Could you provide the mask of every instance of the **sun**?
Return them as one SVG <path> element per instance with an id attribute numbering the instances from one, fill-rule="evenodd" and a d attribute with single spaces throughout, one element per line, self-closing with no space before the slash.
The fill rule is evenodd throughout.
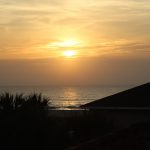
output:
<path id="1" fill-rule="evenodd" d="M 83 46 L 82 45 L 81 42 L 78 41 L 74 39 L 67 39 L 69 40 L 64 40 L 55 42 L 49 43 L 47 47 L 50 49 L 54 49 L 56 50 L 55 52 L 56 56 L 62 56 L 68 58 L 76 58 L 77 55 L 79 55 L 79 48 Z"/>
<path id="2" fill-rule="evenodd" d="M 66 57 L 71 57 L 76 56 L 76 52 L 72 50 L 66 50 L 68 51 L 64 51 L 63 55 Z"/>

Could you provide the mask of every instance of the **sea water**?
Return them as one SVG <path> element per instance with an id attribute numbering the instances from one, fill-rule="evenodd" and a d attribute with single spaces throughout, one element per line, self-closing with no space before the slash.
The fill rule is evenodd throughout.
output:
<path id="1" fill-rule="evenodd" d="M 47 97 L 51 100 L 50 101 L 49 105 L 52 106 L 59 108 L 77 107 L 83 104 L 84 104 L 100 99 L 113 94 L 120 92 L 129 88 L 129 86 L 125 86 L 109 87 L 101 87 L 97 86 L 89 87 L 59 87 L 41 86 L 7 86 L 3 87 L 0 87 L 0 93 L 3 92 L 9 92 L 13 94 L 18 93 L 28 94 L 33 93 L 42 93 L 42 95 Z"/>

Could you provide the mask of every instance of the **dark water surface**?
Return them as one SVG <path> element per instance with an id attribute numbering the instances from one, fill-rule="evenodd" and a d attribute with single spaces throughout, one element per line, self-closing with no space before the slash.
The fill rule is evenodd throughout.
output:
<path id="1" fill-rule="evenodd" d="M 51 105 L 57 107 L 61 108 L 72 107 L 78 107 L 79 105 L 87 103 L 104 97 L 114 94 L 127 89 L 130 87 L 128 86 L 110 87 L 70 87 L 45 87 L 41 86 L 37 87 L 27 87 L 19 86 L 21 87 L 9 86 L 5 87 L 0 87 L 0 92 L 5 92 L 5 91 L 13 93 L 22 93 L 27 94 L 36 92 L 37 93 L 41 93 L 45 96 L 49 97 L 51 100 Z"/>

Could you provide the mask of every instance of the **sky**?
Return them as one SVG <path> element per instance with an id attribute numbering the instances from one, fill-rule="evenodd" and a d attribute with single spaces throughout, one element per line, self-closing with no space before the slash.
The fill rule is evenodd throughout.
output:
<path id="1" fill-rule="evenodd" d="M 150 81 L 150 0 L 12 0 L 0 0 L 0 81 L 0 85 L 70 85 L 79 85 L 83 86 L 92 85 L 136 85 L 148 82 Z M 74 52 L 75 56 L 66 56 L 66 51 L 68 54 L 68 51 Z"/>

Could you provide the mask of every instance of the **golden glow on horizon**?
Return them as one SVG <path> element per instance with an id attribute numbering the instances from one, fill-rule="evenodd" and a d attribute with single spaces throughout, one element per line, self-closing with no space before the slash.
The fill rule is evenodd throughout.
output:
<path id="1" fill-rule="evenodd" d="M 64 53 L 63 53 L 65 57 L 71 57 L 76 56 L 76 52 L 72 50 L 66 50 L 68 51 L 64 51 Z"/>
<path id="2" fill-rule="evenodd" d="M 62 56 L 64 51 L 69 50 L 73 50 L 77 51 L 79 57 L 97 57 L 107 55 L 112 57 L 115 55 L 127 55 L 137 57 L 145 56 L 149 55 L 149 43 L 150 35 L 148 31 L 147 26 L 150 22 L 148 18 L 150 18 L 149 8 L 150 4 L 150 1 L 146 0 L 141 1 L 137 0 L 127 0 L 128 2 L 112 0 L 105 1 L 95 0 L 94 1 L 90 0 L 63 0 L 46 0 L 38 1 L 32 0 L 28 1 L 22 0 L 13 0 L 15 1 L 9 0 L 6 4 L 5 0 L 0 1 L 2 11 L 0 16 L 4 16 L 0 21 L 0 59 L 40 59 L 52 57 L 53 58 L 58 58 Z M 31 7 L 36 4 L 35 8 Z M 126 21 L 126 25 L 124 24 L 124 20 Z M 22 17 L 18 16 L 20 13 Z M 141 3 L 142 5 L 142 11 L 141 8 Z"/>

